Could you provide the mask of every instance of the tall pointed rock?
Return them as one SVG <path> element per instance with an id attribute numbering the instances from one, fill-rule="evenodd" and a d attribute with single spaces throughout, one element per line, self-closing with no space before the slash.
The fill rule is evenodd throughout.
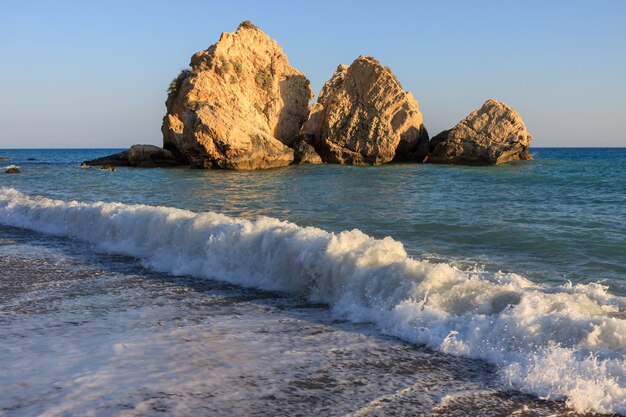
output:
<path id="1" fill-rule="evenodd" d="M 164 148 L 170 151 L 178 158 L 194 167 L 238 169 L 248 170 L 277 167 L 287 165 L 293 161 L 293 150 L 286 146 L 299 131 L 309 113 L 308 104 L 313 95 L 308 80 L 302 73 L 291 66 L 281 47 L 265 33 L 249 22 L 242 22 L 235 33 L 223 33 L 218 42 L 207 49 L 196 53 L 191 59 L 191 70 L 184 70 L 171 84 L 166 104 L 167 110 L 162 127 Z"/>

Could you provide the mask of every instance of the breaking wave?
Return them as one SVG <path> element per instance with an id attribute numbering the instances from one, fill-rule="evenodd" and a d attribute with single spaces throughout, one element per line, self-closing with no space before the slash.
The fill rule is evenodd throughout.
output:
<path id="1" fill-rule="evenodd" d="M 603 285 L 593 284 L 550 287 L 534 283 L 516 274 L 464 271 L 446 264 L 436 264 L 408 257 L 402 243 L 389 238 L 375 239 L 357 230 L 332 233 L 313 227 L 302 227 L 272 218 L 262 218 L 253 221 L 228 217 L 217 213 L 198 213 L 174 208 L 99 202 L 91 204 L 29 196 L 3 187 L 0 191 L 0 223 L 76 239 L 91 244 L 98 250 L 137 257 L 152 269 L 173 274 L 215 279 L 247 287 L 280 291 L 305 297 L 310 301 L 327 303 L 336 315 L 353 321 L 374 323 L 382 332 L 447 353 L 485 360 L 496 365 L 503 382 L 512 388 L 548 399 L 563 399 L 575 410 L 626 414 L 626 297 L 611 295 Z"/>

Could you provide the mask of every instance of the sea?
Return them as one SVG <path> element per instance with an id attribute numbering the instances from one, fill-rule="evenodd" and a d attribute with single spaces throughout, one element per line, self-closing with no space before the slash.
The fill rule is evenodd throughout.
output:
<path id="1" fill-rule="evenodd" d="M 0 149 L 0 184 L 0 416 L 578 416 L 603 414 L 626 416 L 626 148 L 534 148 L 534 160 L 487 167 L 401 164 L 367 167 L 329 165 L 288 167 L 254 172 L 121 168 L 114 172 L 80 167 L 80 162 L 113 153 L 118 149 Z M 10 164 L 20 168 L 20 174 L 3 174 Z"/>

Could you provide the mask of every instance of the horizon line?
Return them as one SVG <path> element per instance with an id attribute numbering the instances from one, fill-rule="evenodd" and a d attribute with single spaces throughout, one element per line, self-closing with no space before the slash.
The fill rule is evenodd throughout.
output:
<path id="1" fill-rule="evenodd" d="M 26 148 L 0 148 L 0 151 L 7 150 L 7 151 L 22 150 L 110 150 L 129 149 L 129 147 L 28 147 Z M 626 145 L 622 146 L 544 146 L 530 147 L 529 150 L 536 149 L 626 149 Z M 152 146 L 158 146 L 157 144 Z"/>

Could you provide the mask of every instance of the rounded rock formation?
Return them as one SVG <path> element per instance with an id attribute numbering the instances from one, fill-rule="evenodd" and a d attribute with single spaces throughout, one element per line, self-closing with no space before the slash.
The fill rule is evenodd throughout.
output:
<path id="1" fill-rule="evenodd" d="M 360 56 L 350 66 L 340 65 L 332 77 L 323 87 L 316 103 L 312 106 L 310 117 L 303 128 L 301 136 L 311 143 L 326 162 L 357 165 L 378 164 L 394 161 L 421 161 L 428 152 L 428 136 L 418 104 L 410 92 L 405 92 L 390 69 L 381 65 L 377 60 L 371 57 Z"/>
<path id="2" fill-rule="evenodd" d="M 294 151 L 287 146 L 298 133 L 309 114 L 308 104 L 313 95 L 308 80 L 302 73 L 291 66 L 279 45 L 257 27 L 248 22 L 242 22 L 235 33 L 223 33 L 218 42 L 206 50 L 196 53 L 191 60 L 191 70 L 185 70 L 171 83 L 162 128 L 164 148 L 172 152 L 177 159 L 192 166 L 201 168 L 254 169 L 269 168 L 287 165 L 293 161 Z"/>
<path id="3" fill-rule="evenodd" d="M 522 119 L 514 109 L 499 101 L 492 99 L 485 102 L 481 108 L 473 112 L 451 129 L 444 131 L 432 138 L 430 145 L 431 153 L 427 161 L 434 163 L 476 165 L 485 165 L 500 164 L 517 160 L 532 160 L 532 154 L 528 151 L 533 137 L 527 132 Z"/>

